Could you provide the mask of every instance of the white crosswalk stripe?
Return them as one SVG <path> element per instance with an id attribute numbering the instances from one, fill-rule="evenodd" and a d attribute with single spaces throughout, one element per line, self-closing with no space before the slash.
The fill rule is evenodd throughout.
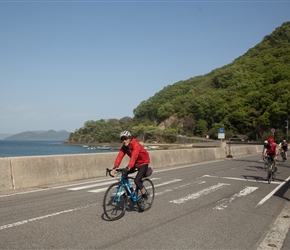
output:
<path id="1" fill-rule="evenodd" d="M 194 193 L 178 199 L 172 200 L 170 202 L 178 204 L 185 203 L 190 200 L 196 199 L 202 196 L 213 192 L 226 186 L 230 185 L 231 184 L 223 183 L 219 183 L 216 185 L 214 185 L 210 187 L 204 189 Z"/>
<path id="2" fill-rule="evenodd" d="M 151 178 L 152 181 L 157 181 L 154 183 L 155 191 L 155 196 L 163 195 L 169 192 L 173 192 L 179 189 L 192 185 L 206 185 L 207 181 L 202 180 L 197 180 L 187 183 L 182 183 L 183 179 L 175 179 L 164 181 L 162 182 L 161 178 Z M 228 183 L 217 183 L 217 184 L 207 187 L 198 191 L 182 197 L 171 200 L 168 202 L 175 204 L 183 204 L 196 199 L 201 198 L 201 197 L 232 185 Z M 80 191 L 82 190 L 91 193 L 100 193 L 105 192 L 108 188 L 108 186 L 118 181 L 114 180 L 110 181 L 105 180 L 100 182 L 95 183 L 91 183 L 87 185 L 83 185 L 75 187 L 67 188 L 67 190 L 74 191 Z M 217 202 L 217 205 L 214 206 L 213 209 L 218 210 L 222 210 L 228 207 L 230 203 L 234 202 L 236 199 L 244 197 L 252 193 L 258 189 L 258 187 L 246 186 L 245 188 L 233 195 L 229 198 L 222 199 Z M 175 183 L 181 183 L 173 187 L 167 188 L 163 188 L 157 189 L 160 187 L 166 186 Z M 205 177 L 214 177 L 212 176 L 202 176 Z"/>
<path id="3" fill-rule="evenodd" d="M 237 198 L 243 197 L 253 192 L 259 188 L 257 187 L 250 187 L 248 186 L 246 187 L 238 193 L 235 194 L 228 199 L 223 199 L 217 202 L 220 203 L 212 209 L 223 210 L 225 208 L 233 201 Z"/>
<path id="4" fill-rule="evenodd" d="M 94 187 L 102 186 L 111 184 L 116 182 L 115 180 L 113 181 L 111 181 L 99 183 L 87 185 L 76 187 L 73 188 L 69 188 L 66 190 L 70 190 L 74 191 L 86 189 Z"/>

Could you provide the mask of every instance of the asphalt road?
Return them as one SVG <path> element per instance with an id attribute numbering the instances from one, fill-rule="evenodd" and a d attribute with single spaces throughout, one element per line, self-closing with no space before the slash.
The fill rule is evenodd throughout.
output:
<path id="1" fill-rule="evenodd" d="M 148 211 L 141 213 L 134 209 L 127 211 L 124 217 L 117 221 L 107 221 L 103 215 L 102 200 L 106 189 L 110 183 L 116 181 L 110 177 L 93 179 L 39 188 L 6 192 L 0 192 L 0 249 L 153 249 L 258 249 L 264 241 L 268 231 L 279 217 L 290 199 L 288 178 L 290 174 L 290 160 L 280 163 L 276 181 L 269 184 L 263 179 L 267 176 L 259 155 L 249 156 L 177 167 L 168 169 L 155 170 L 151 177 L 154 183 L 156 195 L 153 207 Z M 282 222 L 289 228 L 290 222 L 290 214 L 282 216 Z M 265 244 L 271 247 L 276 244 L 276 249 L 280 248 L 275 241 L 271 236 Z"/>

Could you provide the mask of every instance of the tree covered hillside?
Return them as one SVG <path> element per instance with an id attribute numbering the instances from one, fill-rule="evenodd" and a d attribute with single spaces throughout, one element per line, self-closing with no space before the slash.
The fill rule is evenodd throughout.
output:
<path id="1" fill-rule="evenodd" d="M 193 118 L 194 127 L 194 134 L 206 134 L 213 128 L 216 132 L 216 126 L 224 125 L 225 129 L 234 133 L 243 134 L 247 134 L 253 137 L 257 132 L 260 136 L 269 131 L 272 127 L 278 129 L 285 127 L 285 121 L 289 117 L 290 105 L 289 101 L 290 95 L 290 21 L 277 28 L 271 35 L 265 37 L 263 41 L 250 50 L 244 55 L 238 58 L 230 64 L 215 70 L 206 75 L 197 77 L 168 86 L 147 100 L 142 102 L 134 111 L 135 118 L 142 119 L 147 118 L 151 120 L 155 120 L 159 123 L 176 113 L 179 119 L 183 120 L 187 117 Z M 189 129 L 186 133 L 190 133 Z"/>
<path id="2" fill-rule="evenodd" d="M 250 49 L 243 55 L 224 67 L 216 69 L 205 75 L 191 78 L 166 87 L 147 100 L 143 101 L 134 110 L 134 118 L 112 119 L 108 121 L 103 120 L 86 122 L 84 126 L 71 135 L 69 141 L 88 141 L 109 142 L 117 140 L 119 132 L 124 129 L 130 129 L 136 136 L 146 140 L 155 140 L 172 141 L 176 140 L 176 132 L 190 136 L 201 136 L 208 135 L 212 138 L 217 138 L 217 130 L 220 126 L 225 128 L 227 137 L 237 134 L 246 134 L 253 140 L 266 138 L 271 135 L 271 127 L 276 129 L 275 135 L 279 140 L 286 137 L 286 120 L 289 119 L 290 105 L 289 101 L 290 97 L 290 22 L 285 22 L 270 35 L 265 36 L 261 43 Z M 110 138 L 106 137 L 110 132 Z"/>

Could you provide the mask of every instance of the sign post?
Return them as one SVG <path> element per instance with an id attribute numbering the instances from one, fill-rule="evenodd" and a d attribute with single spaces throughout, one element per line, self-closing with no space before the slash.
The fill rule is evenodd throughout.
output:
<path id="1" fill-rule="evenodd" d="M 218 131 L 218 139 L 225 139 L 225 132 L 224 128 L 219 128 Z"/>
<path id="2" fill-rule="evenodd" d="M 272 127 L 271 131 L 273 134 L 273 139 L 274 137 L 275 129 L 273 128 Z"/>

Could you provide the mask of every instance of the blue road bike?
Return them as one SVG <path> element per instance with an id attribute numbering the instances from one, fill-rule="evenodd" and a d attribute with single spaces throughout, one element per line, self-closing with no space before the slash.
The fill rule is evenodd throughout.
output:
<path id="1" fill-rule="evenodd" d="M 134 191 L 131 183 L 134 183 L 134 177 L 130 176 L 127 176 L 129 182 L 126 182 L 126 177 L 124 174 L 124 168 L 117 168 L 117 177 L 119 177 L 118 182 L 112 184 L 108 188 L 104 196 L 103 203 L 103 207 L 104 213 L 107 218 L 112 221 L 117 220 L 124 216 L 126 210 L 130 208 L 129 204 L 137 205 L 140 211 L 146 211 L 150 209 L 152 205 L 154 200 L 155 190 L 153 183 L 149 178 L 145 177 L 142 179 L 142 183 L 145 189 L 147 194 L 147 199 L 145 203 L 142 199 L 142 194 L 137 185 Z M 116 177 L 110 173 L 113 170 L 106 168 L 106 175 L 108 174 L 112 177 Z"/>

